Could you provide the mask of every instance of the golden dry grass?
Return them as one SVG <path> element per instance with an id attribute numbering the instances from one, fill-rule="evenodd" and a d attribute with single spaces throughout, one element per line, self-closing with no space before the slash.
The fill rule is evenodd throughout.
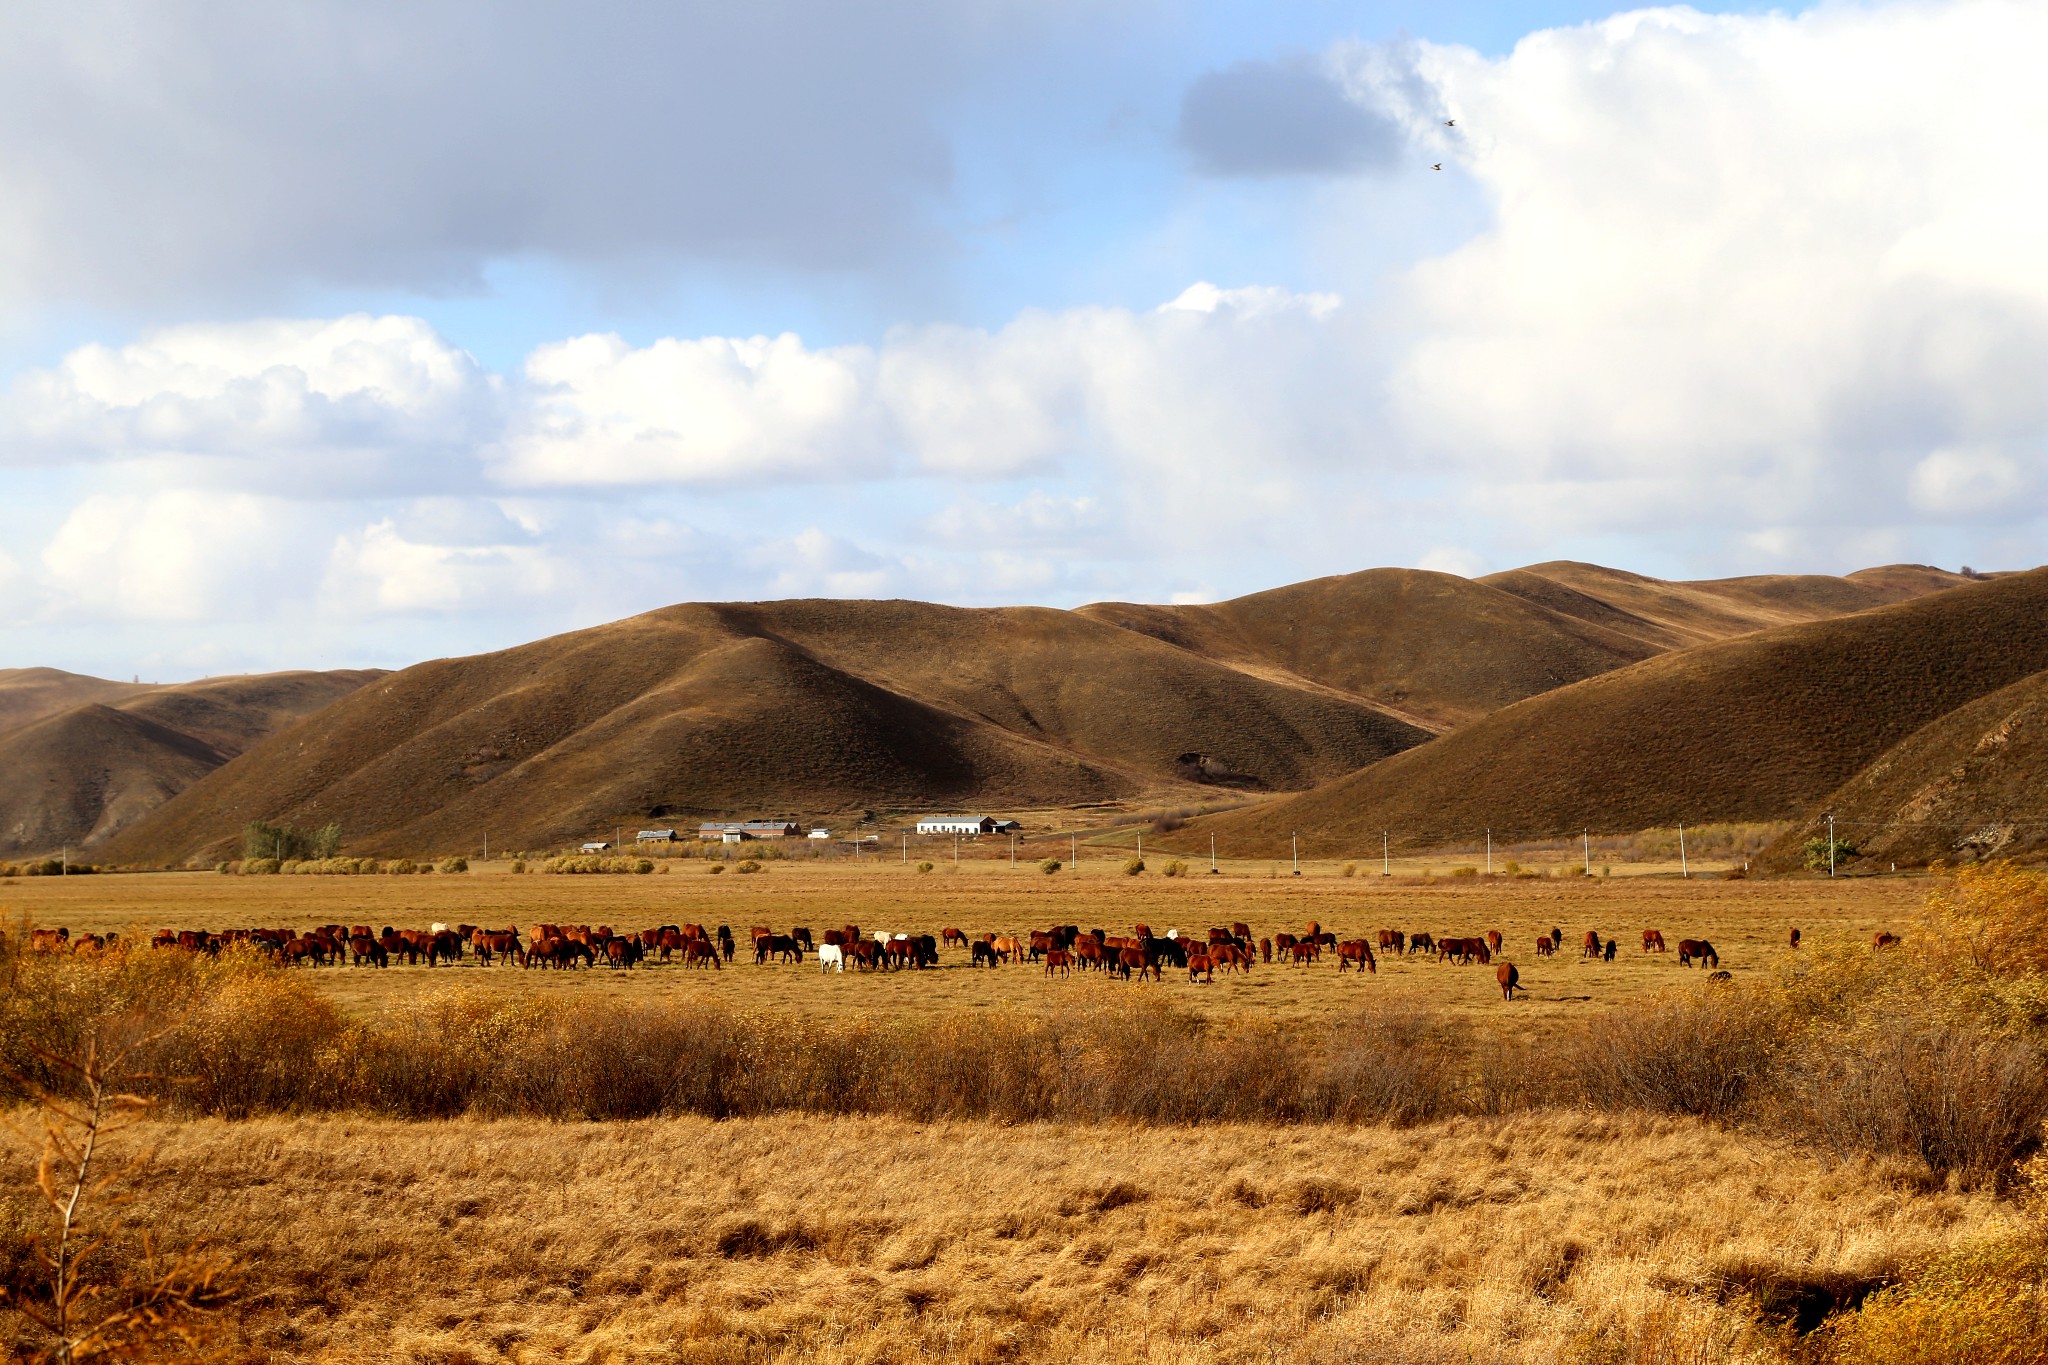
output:
<path id="1" fill-rule="evenodd" d="M 1923 1254 L 2012 1225 L 2010 1208 L 1970 1195 L 1912 1193 L 1878 1167 L 1827 1169 L 1809 1156 L 1688 1121 L 1531 1114 L 1414 1129 L 1042 1127 L 793 1116 L 721 1123 L 688 1119 L 617 1125 L 333 1120 L 159 1125 L 155 1177 L 137 1213 L 169 1245 L 202 1238 L 241 1257 L 247 1295 L 234 1330 L 246 1359 L 323 1362 L 674 1361 L 1481 1361 L 1782 1359 L 1766 1331 L 1752 1330 L 1742 1284 L 1863 1281 Z M 9 1155 L 0 1185 L 21 1187 L 26 1158 Z"/>
<path id="2" fill-rule="evenodd" d="M 1116 983 L 1086 975 L 1050 980 L 1032 966 L 973 971 L 959 950 L 947 950 L 936 972 L 822 977 L 814 965 L 756 968 L 749 960 L 718 973 L 667 966 L 565 973 L 484 967 L 313 970 L 310 974 L 351 1008 L 369 1009 L 453 977 L 495 989 L 643 999 L 677 996 L 786 1010 L 917 1012 L 1004 1006 L 1036 1012 L 1064 1010 L 1124 990 L 1164 991 L 1178 1006 L 1207 1013 L 1264 1012 L 1290 1020 L 1338 1016 L 1372 995 L 1405 995 L 1460 1015 L 1543 1027 L 1700 978 L 1667 955 L 1642 954 L 1640 930 L 1711 939 L 1738 978 L 1781 961 L 1788 927 L 1800 926 L 1810 946 L 1867 941 L 1877 928 L 1899 929 L 1930 885 L 1924 878 L 1742 882 L 1654 877 L 1503 879 L 1341 877 L 1330 863 L 1310 864 L 1300 879 L 1266 863 L 1229 865 L 1227 876 L 1124 877 L 1097 851 L 1076 875 L 976 860 L 921 876 L 894 863 L 774 862 L 760 876 L 709 875 L 702 861 L 677 860 L 668 874 L 644 876 L 473 875 L 389 877 L 229 877 L 206 873 L 20 879 L 0 885 L 0 909 L 45 925 L 91 930 L 369 922 L 373 925 L 603 923 L 622 931 L 671 922 L 730 923 L 744 943 L 748 926 L 828 928 L 848 923 L 899 932 L 1014 931 L 1066 922 L 1124 932 L 1133 922 L 1200 935 L 1211 925 L 1243 920 L 1262 936 L 1317 920 L 1340 936 L 1371 935 L 1382 927 L 1471 934 L 1499 928 L 1529 994 L 1506 1013 L 1490 970 L 1384 958 L 1375 977 L 1338 974 L 1332 961 L 1301 969 L 1277 965 L 1205 985 Z M 1614 964 L 1583 961 L 1577 944 L 1588 927 L 1622 942 Z M 1532 940 L 1555 925 L 1566 930 L 1566 946 L 1555 959 L 1536 959 Z"/>

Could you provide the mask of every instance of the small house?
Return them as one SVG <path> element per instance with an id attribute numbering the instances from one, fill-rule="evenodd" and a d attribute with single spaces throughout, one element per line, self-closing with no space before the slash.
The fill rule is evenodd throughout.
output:
<path id="1" fill-rule="evenodd" d="M 832 837 L 830 829 L 820 827 L 809 830 L 808 838 L 812 840 L 828 840 Z"/>
<path id="2" fill-rule="evenodd" d="M 675 829 L 645 829 L 636 832 L 636 841 L 642 843 L 666 843 L 675 842 L 677 835 Z"/>
<path id="3" fill-rule="evenodd" d="M 581 851 L 585 853 L 597 853 L 609 850 L 612 846 L 609 841 L 588 841 L 581 844 Z"/>

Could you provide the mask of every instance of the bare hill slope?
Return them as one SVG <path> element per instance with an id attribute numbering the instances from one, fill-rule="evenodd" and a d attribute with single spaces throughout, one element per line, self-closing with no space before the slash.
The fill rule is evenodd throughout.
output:
<path id="1" fill-rule="evenodd" d="M 1690 583 L 1668 582 L 1585 564 L 1558 561 L 1473 580 L 1421 570 L 1382 569 L 1318 579 L 1211 605 L 1180 607 L 1098 602 L 1080 612 L 1264 677 L 1340 691 L 1439 732 L 1470 722 L 1511 703 L 1672 650 L 1786 623 L 1827 618 L 1953 587 L 1967 579 L 1922 566 L 1898 566 L 1841 577 L 1781 576 Z"/>
<path id="2" fill-rule="evenodd" d="M 1304 850 L 1331 853 L 1377 847 L 1383 828 L 1408 848 L 1477 841 L 1486 827 L 1507 840 L 1722 820 L 1763 820 L 1797 817 L 1907 736 L 1964 705 L 2048 668 L 2048 569 L 1965 586 L 1837 619 L 1781 627 L 1662 656 L 1516 704 L 1424 746 L 1297 797 L 1213 818 L 1201 826 L 1234 851 L 1265 853 L 1285 849 L 1290 829 L 1302 833 Z"/>
<path id="3" fill-rule="evenodd" d="M 115 841 L 106 852 L 119 862 L 167 863 L 223 848 L 252 817 L 340 823 L 352 849 L 414 851 L 471 847 L 487 829 L 499 846 L 550 844 L 608 829 L 616 819 L 831 812 L 907 803 L 1061 804 L 1135 793 L 1188 777 L 1182 758 L 1195 753 L 1251 784 L 1288 789 L 1327 779 L 1426 739 L 1426 733 L 1356 701 L 1265 681 L 1072 613 L 1037 609 L 965 610 L 910 602 L 802 602 L 679 606 L 486 656 L 425 663 L 371 685 L 248 752 Z"/>
<path id="4" fill-rule="evenodd" d="M 1797 825 L 1762 855 L 1765 867 L 1786 871 L 1801 865 L 1804 842 L 1822 832 L 1825 814 L 1835 814 L 1837 837 L 1860 851 L 1848 868 L 2006 857 L 2036 859 L 2048 852 L 2048 673 L 2043 671 L 1973 701 L 1917 730 L 1807 811 Z"/>
<path id="5" fill-rule="evenodd" d="M 41 669 L 14 670 L 0 680 L 0 706 L 11 701 L 13 715 L 41 711 L 34 721 L 0 732 L 0 854 L 44 853 L 64 846 L 91 849 L 278 729 L 319 710 L 382 673 L 375 671 L 296 672 L 225 677 L 178 685 L 124 684 Z M 79 702 L 81 696 L 107 700 Z"/>

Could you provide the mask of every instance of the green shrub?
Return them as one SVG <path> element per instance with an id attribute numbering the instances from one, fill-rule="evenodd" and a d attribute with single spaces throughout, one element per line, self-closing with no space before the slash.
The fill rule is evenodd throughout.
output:
<path id="1" fill-rule="evenodd" d="M 245 858 L 240 865 L 240 875 L 250 876 L 279 875 L 282 864 L 276 858 Z"/>
<path id="2" fill-rule="evenodd" d="M 390 875 L 410 875 L 418 873 L 424 869 L 410 859 L 402 858 L 385 863 L 385 871 Z"/>
<path id="3" fill-rule="evenodd" d="M 1809 871 L 1824 872 L 1831 866 L 1830 851 L 1830 842 L 1827 836 L 1817 836 L 1806 841 L 1803 847 L 1803 862 Z M 1859 850 L 1852 842 L 1837 836 L 1832 843 L 1833 863 L 1838 864 L 1858 856 Z"/>
<path id="4" fill-rule="evenodd" d="M 1478 877 L 1479 869 L 1474 866 L 1454 867 L 1449 874 L 1454 877 Z"/>
<path id="5" fill-rule="evenodd" d="M 437 866 L 437 871 L 444 874 L 466 873 L 470 870 L 466 857 L 456 856 L 442 860 Z"/>
<path id="6" fill-rule="evenodd" d="M 722 874 L 725 870 L 725 864 L 722 862 L 711 862 L 707 868 L 707 872 L 712 875 Z"/>
<path id="7" fill-rule="evenodd" d="M 1356 862 L 1348 862 L 1341 867 L 1340 875 L 1346 878 L 1351 878 L 1356 877 L 1358 870 Z"/>
<path id="8" fill-rule="evenodd" d="M 1062 870 L 1063 865 L 1060 859 L 1048 857 L 1038 864 L 1040 871 L 1047 875 L 1055 874 Z"/>
<path id="9" fill-rule="evenodd" d="M 1122 869 L 1125 876 L 1138 876 L 1145 872 L 1146 864 L 1142 858 L 1133 857 L 1124 863 Z"/>
<path id="10" fill-rule="evenodd" d="M 522 858 L 515 858 L 511 863 L 509 869 L 510 873 L 515 874 L 525 874 L 528 870 L 526 860 Z"/>
<path id="11" fill-rule="evenodd" d="M 934 869 L 934 864 L 928 861 L 920 861 L 916 866 L 916 871 L 920 874 L 930 874 Z"/>
<path id="12" fill-rule="evenodd" d="M 1162 876 L 1173 878 L 1182 878 L 1189 874 L 1185 862 L 1178 860 L 1172 860 L 1162 870 Z"/>
<path id="13" fill-rule="evenodd" d="M 1966 1245 L 1909 1274 L 1902 1284 L 1874 1295 L 1856 1312 L 1837 1316 L 1827 1327 L 1825 1360 L 1832 1365 L 2011 1365 L 2048 1359 L 2048 1246 L 2038 1229 Z"/>
<path id="14" fill-rule="evenodd" d="M 764 870 L 761 862 L 752 858 L 739 862 L 734 869 L 736 874 L 746 875 L 759 873 Z M 929 869 L 928 863 L 924 868 Z"/>
<path id="15" fill-rule="evenodd" d="M 240 869 L 239 860 L 234 861 L 221 861 L 216 863 L 214 871 L 223 875 L 237 875 Z"/>

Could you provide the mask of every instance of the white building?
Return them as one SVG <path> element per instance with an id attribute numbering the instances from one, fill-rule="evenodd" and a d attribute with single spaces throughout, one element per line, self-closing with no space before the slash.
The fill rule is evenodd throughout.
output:
<path id="1" fill-rule="evenodd" d="M 917 823 L 916 832 L 921 835 L 958 833 L 972 836 L 984 834 L 1021 831 L 1021 824 L 1013 820 L 999 820 L 993 817 L 964 815 L 946 815 L 921 818 Z"/>
<path id="2" fill-rule="evenodd" d="M 808 838 L 812 840 L 829 840 L 832 836 L 830 830 L 825 828 L 814 828 L 809 831 Z"/>

